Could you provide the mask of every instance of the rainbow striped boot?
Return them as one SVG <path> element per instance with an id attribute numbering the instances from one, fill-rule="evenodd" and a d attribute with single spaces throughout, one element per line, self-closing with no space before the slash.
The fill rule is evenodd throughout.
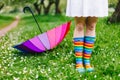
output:
<path id="1" fill-rule="evenodd" d="M 74 48 L 76 60 L 76 68 L 78 72 L 82 73 L 86 72 L 85 71 L 83 64 L 83 49 L 84 41 L 84 37 L 80 37 L 78 38 L 74 38 Z"/>
<path id="2" fill-rule="evenodd" d="M 84 52 L 83 57 L 84 59 L 83 60 L 84 66 L 87 72 L 91 72 L 95 70 L 93 69 L 95 68 L 91 67 L 90 63 L 91 53 L 92 55 L 92 50 L 94 45 L 95 39 L 95 37 L 85 36 L 84 41 Z"/>

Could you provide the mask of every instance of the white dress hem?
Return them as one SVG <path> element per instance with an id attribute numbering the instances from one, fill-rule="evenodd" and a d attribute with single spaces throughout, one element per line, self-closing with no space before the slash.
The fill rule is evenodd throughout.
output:
<path id="1" fill-rule="evenodd" d="M 88 16 L 95 17 L 103 17 L 108 16 L 108 0 L 67 0 L 67 1 L 66 16 L 73 17 L 90 17 Z"/>

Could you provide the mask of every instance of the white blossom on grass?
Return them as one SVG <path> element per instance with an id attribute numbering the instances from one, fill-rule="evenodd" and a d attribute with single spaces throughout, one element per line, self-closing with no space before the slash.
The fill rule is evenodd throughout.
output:
<path id="1" fill-rule="evenodd" d="M 11 73 L 7 72 L 7 75 L 9 76 L 13 75 Z"/>
<path id="2" fill-rule="evenodd" d="M 70 54 L 73 54 L 72 50 L 71 49 Z"/>
<path id="3" fill-rule="evenodd" d="M 0 68 L 2 68 L 1 64 L 0 63 Z"/>
<path id="4" fill-rule="evenodd" d="M 37 73 L 35 77 L 37 79 L 39 76 Z"/>
<path id="5" fill-rule="evenodd" d="M 82 77 L 82 75 L 79 76 Z"/>
<path id="6" fill-rule="evenodd" d="M 29 73 L 32 74 L 34 72 L 30 69 Z"/>
<path id="7" fill-rule="evenodd" d="M 94 78 L 97 78 L 96 74 L 95 76 L 94 74 Z"/>
<path id="8" fill-rule="evenodd" d="M 115 60 L 113 57 L 112 59 L 113 63 Z"/>
<path id="9" fill-rule="evenodd" d="M 15 77 L 13 77 L 13 80 L 19 80 L 19 78 Z"/>
<path id="10" fill-rule="evenodd" d="M 120 77 L 120 74 L 117 75 Z"/>
<path id="11" fill-rule="evenodd" d="M 16 60 L 16 57 L 14 57 L 14 60 Z"/>
<path id="12" fill-rule="evenodd" d="M 27 73 L 27 69 L 28 68 L 24 67 L 23 72 L 23 74 Z"/>

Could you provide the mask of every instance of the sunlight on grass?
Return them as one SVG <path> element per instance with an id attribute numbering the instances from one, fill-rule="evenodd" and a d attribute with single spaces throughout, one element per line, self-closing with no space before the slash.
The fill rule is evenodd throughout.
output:
<path id="1" fill-rule="evenodd" d="M 9 25 L 14 19 L 12 16 L 8 16 L 0 15 L 0 29 L 1 29 Z"/>
<path id="2" fill-rule="evenodd" d="M 72 21 L 71 29 L 70 29 L 69 33 L 66 37 L 61 44 L 52 50 L 41 54 L 28 54 L 22 53 L 12 48 L 12 46 L 19 43 L 20 42 L 24 41 L 33 37 L 36 35 L 40 34 L 39 32 L 36 24 L 31 16 L 27 16 L 27 17 L 24 16 L 18 26 L 10 32 L 4 37 L 3 36 L 0 40 L 0 79 L 11 80 L 28 80 L 26 79 L 33 80 L 37 79 L 42 80 L 119 80 L 120 78 L 120 71 L 119 73 L 120 67 L 120 29 L 120 25 L 118 24 L 106 25 L 106 19 L 108 18 L 99 19 L 97 26 L 97 37 L 93 53 L 91 60 L 92 60 L 92 64 L 95 68 L 95 72 L 91 73 L 79 74 L 75 69 L 75 61 L 73 49 L 72 40 L 72 35 L 74 27 L 74 21 Z M 39 23 L 43 31 L 46 31 L 51 29 L 67 21 L 71 20 L 70 18 L 66 18 L 63 16 L 53 16 L 47 15 L 49 16 L 36 16 Z"/>

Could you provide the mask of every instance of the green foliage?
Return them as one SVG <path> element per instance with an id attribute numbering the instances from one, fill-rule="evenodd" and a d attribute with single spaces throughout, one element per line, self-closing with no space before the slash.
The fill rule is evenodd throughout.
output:
<path id="1" fill-rule="evenodd" d="M 114 7 L 115 8 L 118 2 L 118 0 L 109 0 L 109 7 Z"/>
<path id="2" fill-rule="evenodd" d="M 33 5 L 36 1 L 39 3 L 40 3 L 40 0 L 1 0 L 0 2 L 4 3 L 7 7 L 8 6 L 12 7 L 13 10 L 13 12 L 16 7 L 17 9 L 16 10 L 22 11 L 20 10 L 24 8 L 23 7 L 27 5 L 28 7 L 28 5 L 34 8 L 35 9 Z M 66 6 L 66 1 L 68 0 L 60 0 L 60 8 L 62 12 L 65 12 Z M 109 0 L 109 7 L 114 7 L 115 8 L 118 1 L 119 0 Z M 52 5 L 52 7 L 50 11 L 51 14 L 56 11 L 53 10 L 55 9 L 55 5 Z M 49 0 L 46 0 L 45 1 L 46 6 L 47 5 Z M 50 0 L 51 1 L 53 0 Z"/>
<path id="3" fill-rule="evenodd" d="M 19 52 L 16 50 L 12 48 L 12 46 L 18 43 L 26 40 L 35 36 L 36 35 L 40 34 L 32 17 L 28 16 L 24 16 L 19 24 L 15 29 L 10 32 L 5 36 L 1 38 L 0 43 L 0 79 L 3 80 L 18 80 L 16 79 L 23 80 L 120 80 L 120 71 L 119 73 L 120 67 L 120 37 L 120 28 L 119 24 L 117 24 L 107 25 L 106 22 L 107 18 L 101 19 L 99 19 L 97 26 L 97 37 L 92 57 L 91 59 L 93 64 L 95 68 L 95 72 L 82 74 L 78 73 L 75 69 L 75 60 L 74 55 L 72 42 L 72 38 L 74 27 L 74 21 L 72 21 L 72 23 L 71 28 L 69 33 L 60 45 L 53 49 L 53 50 L 38 54 L 27 54 Z M 36 16 L 39 23 L 43 30 L 44 31 L 48 30 L 69 20 L 71 20 L 69 18 L 65 18 L 65 16 L 51 16 L 47 15 L 49 16 Z"/>
<path id="4" fill-rule="evenodd" d="M 14 19 L 12 16 L 8 16 L 0 15 L 0 29 L 4 27 L 5 27 L 11 23 Z"/>
<path id="5" fill-rule="evenodd" d="M 28 3 L 32 3 L 36 0 L 2 0 L 1 2 L 7 5 L 12 5 L 10 6 L 15 5 L 20 5 Z"/>

